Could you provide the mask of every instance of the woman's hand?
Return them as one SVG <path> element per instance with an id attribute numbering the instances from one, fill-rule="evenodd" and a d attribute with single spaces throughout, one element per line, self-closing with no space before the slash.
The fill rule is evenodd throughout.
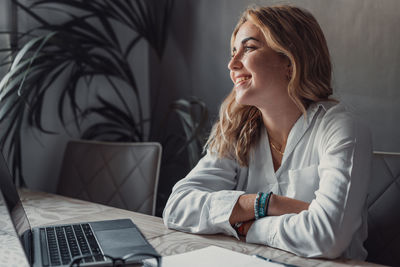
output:
<path id="1" fill-rule="evenodd" d="M 244 194 L 246 195 L 241 195 L 238 199 L 232 211 L 229 221 L 232 226 L 236 223 L 241 222 L 246 222 L 254 219 L 255 215 L 254 214 L 254 203 L 256 196 L 256 194 Z"/>
<path id="2" fill-rule="evenodd" d="M 244 236 L 246 236 L 248 232 L 248 231 L 254 222 L 254 220 L 250 221 L 248 221 L 243 223 L 240 227 L 238 227 L 237 231 L 239 235 Z"/>

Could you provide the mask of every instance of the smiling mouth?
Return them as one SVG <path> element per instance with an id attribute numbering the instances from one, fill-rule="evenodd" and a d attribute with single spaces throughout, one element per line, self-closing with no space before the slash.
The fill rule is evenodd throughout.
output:
<path id="1" fill-rule="evenodd" d="M 238 78 L 237 77 L 235 84 L 237 86 L 243 83 L 251 78 L 251 76 L 243 76 Z"/>

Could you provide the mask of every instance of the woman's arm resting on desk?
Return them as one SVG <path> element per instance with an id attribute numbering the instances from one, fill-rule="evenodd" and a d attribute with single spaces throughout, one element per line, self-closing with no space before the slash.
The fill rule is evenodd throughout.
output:
<path id="1" fill-rule="evenodd" d="M 236 236 L 235 232 L 231 226 L 237 222 L 243 222 L 254 220 L 254 201 L 257 194 L 248 194 L 244 195 L 244 192 L 232 190 L 237 186 L 238 167 L 235 161 L 227 159 L 219 159 L 208 153 L 199 163 L 188 175 L 188 176 L 176 184 L 166 206 L 163 216 L 165 225 L 170 228 L 193 233 L 206 233 L 208 234 L 221 232 Z M 309 204 L 305 202 L 281 196 L 272 195 L 269 207 L 269 215 L 279 215 L 289 213 L 297 213 L 302 210 L 307 209 Z"/>
<path id="2" fill-rule="evenodd" d="M 309 206 L 309 203 L 302 201 L 286 197 L 273 194 L 271 197 L 268 209 L 268 216 L 277 216 L 285 214 L 294 213 L 299 213 L 304 210 L 307 210 Z M 239 197 L 233 209 L 229 220 L 232 225 L 238 222 L 245 222 L 254 220 L 255 216 L 254 211 L 254 202 L 257 194 L 246 194 Z M 244 234 L 248 233 L 246 231 Z"/>
<path id="3" fill-rule="evenodd" d="M 208 151 L 206 156 L 202 158 L 194 169 L 183 179 L 175 185 L 169 198 L 163 213 L 164 224 L 169 228 L 187 232 L 208 234 L 223 233 L 237 237 L 237 234 L 228 222 L 233 208 L 238 198 L 245 192 L 233 190 L 237 187 L 237 177 L 241 174 L 236 161 L 225 158 L 219 159 Z"/>
<path id="4" fill-rule="evenodd" d="M 230 218 L 230 222 L 232 225 L 238 222 L 244 222 L 242 227 L 238 230 L 240 235 L 246 236 L 248 231 L 254 222 L 254 203 L 256 194 L 249 194 L 240 196 L 233 210 Z M 276 216 L 293 213 L 299 213 L 304 210 L 307 210 L 309 206 L 309 203 L 302 201 L 286 197 L 273 194 L 271 197 L 268 210 L 268 216 Z"/>
<path id="5" fill-rule="evenodd" d="M 316 198 L 310 203 L 308 209 L 296 214 L 287 214 L 280 216 L 269 216 L 256 221 L 251 226 L 246 235 L 247 242 L 264 244 L 286 250 L 305 257 L 314 257 L 335 258 L 340 256 L 348 247 L 352 241 L 354 234 L 361 226 L 370 173 L 369 172 L 371 157 L 371 146 L 368 129 L 362 127 L 352 120 L 348 118 L 340 123 L 334 120 L 330 120 L 323 126 L 326 131 L 320 153 L 320 163 L 318 167 L 318 174 L 320 178 L 319 188 L 315 193 Z"/>

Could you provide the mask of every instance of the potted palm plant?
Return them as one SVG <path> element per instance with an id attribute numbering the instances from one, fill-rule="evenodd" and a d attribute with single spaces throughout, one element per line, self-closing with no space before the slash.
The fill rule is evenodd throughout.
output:
<path id="1" fill-rule="evenodd" d="M 136 142 L 147 141 L 158 141 L 163 144 L 165 153 L 174 154 L 189 152 L 189 164 L 194 165 L 201 152 L 202 136 L 207 117 L 207 110 L 204 104 L 196 99 L 185 100 L 181 99 L 171 104 L 170 114 L 175 114 L 181 123 L 183 129 L 179 147 L 171 146 L 172 152 L 168 150 L 168 143 L 172 137 L 165 137 L 160 140 L 154 140 L 146 131 L 152 133 L 157 126 L 153 123 L 152 114 L 146 117 L 140 92 L 132 64 L 132 54 L 141 40 L 145 40 L 160 60 L 163 56 L 172 9 L 172 0 L 98 0 L 94 1 L 76 0 L 35 0 L 28 6 L 17 0 L 12 0 L 15 5 L 34 21 L 36 26 L 22 33 L 17 33 L 19 47 L 1 64 L 10 66 L 9 70 L 0 83 L 0 123 L 3 129 L 0 139 L 1 147 L 7 150 L 11 158 L 13 175 L 21 185 L 25 185 L 22 171 L 21 158 L 22 140 L 21 131 L 26 125 L 36 128 L 45 133 L 54 133 L 43 125 L 43 108 L 49 94 L 56 92 L 58 104 L 54 113 L 66 129 L 71 126 L 66 118 L 71 116 L 74 126 L 84 139 L 89 139 Z M 87 94 L 96 79 L 101 79 L 102 90 L 111 91 L 114 96 L 112 100 L 99 94 L 94 94 L 94 100 L 88 105 L 81 105 L 82 94 Z M 59 23 L 50 22 L 40 15 L 45 10 L 62 15 L 64 19 Z M 124 30 L 123 36 L 119 35 L 119 28 Z M 133 101 L 127 102 L 127 94 Z M 94 121 L 89 118 L 96 117 Z"/>

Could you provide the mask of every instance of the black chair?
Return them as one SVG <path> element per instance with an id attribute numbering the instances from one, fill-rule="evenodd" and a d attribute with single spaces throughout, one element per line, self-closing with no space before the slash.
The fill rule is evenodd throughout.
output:
<path id="1" fill-rule="evenodd" d="M 156 200 L 162 149 L 160 143 L 124 143 L 104 142 L 80 140 L 75 140 L 69 142 L 65 151 L 57 192 L 62 195 L 98 203 L 151 215 L 155 215 Z"/>
<path id="2" fill-rule="evenodd" d="M 369 188 L 368 205 L 368 238 L 365 243 L 365 246 L 368 251 L 367 261 L 393 266 L 400 266 L 400 153 L 396 153 L 374 152 L 372 167 L 372 175 Z"/>

